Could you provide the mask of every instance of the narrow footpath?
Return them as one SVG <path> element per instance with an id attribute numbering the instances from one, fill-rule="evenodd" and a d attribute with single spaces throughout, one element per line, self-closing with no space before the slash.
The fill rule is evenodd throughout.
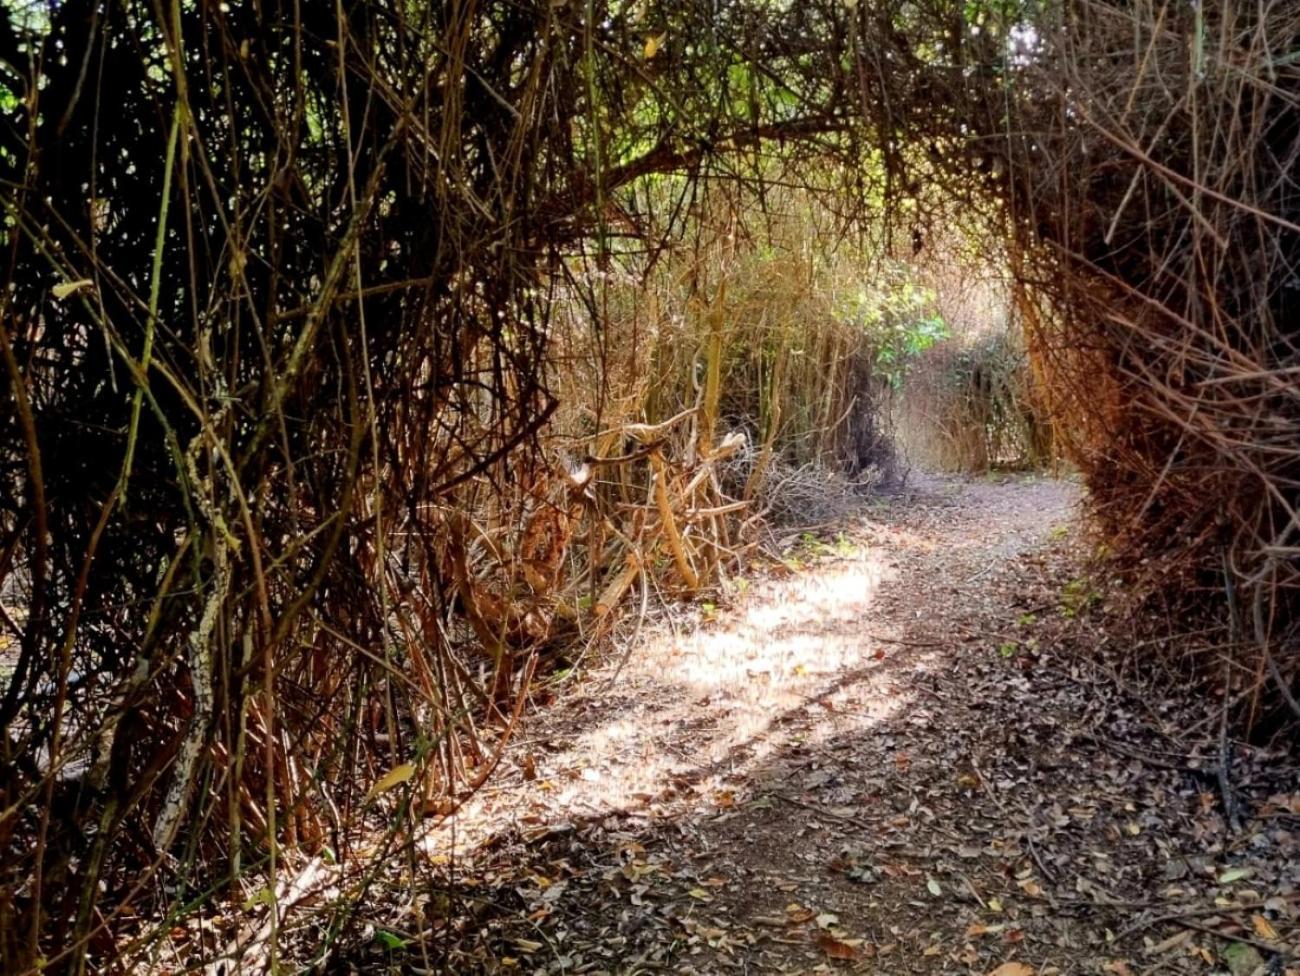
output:
<path id="1" fill-rule="evenodd" d="M 701 606 L 696 617 L 647 625 L 628 648 L 564 688 L 519 736 L 506 771 L 424 844 L 441 886 L 419 907 L 426 921 L 373 917 L 386 932 L 425 928 L 422 951 L 399 959 L 380 945 L 350 964 L 449 973 L 955 973 L 1006 976 L 1297 973 L 1297 891 L 1300 887 L 1300 778 L 1284 757 L 1239 745 L 1228 780 L 1238 825 L 1225 816 L 1215 705 L 1187 695 L 1168 669 L 1134 667 L 1135 655 L 1100 624 L 1109 595 L 1082 575 L 1074 485 L 1028 477 L 1003 483 L 927 480 L 870 510 L 836 536 L 797 543 L 784 567 L 740 586 L 734 606 Z"/>

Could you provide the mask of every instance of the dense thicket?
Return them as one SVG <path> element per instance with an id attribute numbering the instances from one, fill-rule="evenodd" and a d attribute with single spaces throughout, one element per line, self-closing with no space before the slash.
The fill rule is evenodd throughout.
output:
<path id="1" fill-rule="evenodd" d="M 591 476 L 613 457 L 641 464 L 639 533 L 654 525 L 687 587 L 730 546 L 724 497 L 688 500 L 717 479 L 708 459 L 736 447 L 716 429 L 719 358 L 704 351 L 688 470 L 674 483 L 661 458 L 673 427 L 608 432 L 597 396 L 585 467 L 560 472 L 534 437 L 557 407 L 547 366 L 557 300 L 586 307 L 593 350 L 605 354 L 603 274 L 656 261 L 651 244 L 711 215 L 705 186 L 743 187 L 761 206 L 769 187 L 831 172 L 856 211 L 887 210 L 902 248 L 925 249 L 931 223 L 962 208 L 1005 234 L 1038 358 L 1110 531 L 1146 555 L 1177 556 L 1201 585 L 1213 569 L 1263 651 L 1240 669 L 1287 688 L 1297 545 L 1296 259 L 1297 19 L 1288 5 L 958 2 L 463 2 L 207 3 L 75 0 L 0 6 L 0 172 L 4 200 L 0 439 L 0 566 L 6 611 L 0 727 L 0 969 L 84 965 L 87 951 L 135 959 L 155 929 L 110 907 L 201 904 L 213 889 L 243 898 L 242 877 L 274 877 L 280 849 L 326 850 L 348 864 L 354 829 L 376 805 L 368 784 L 411 783 L 400 810 L 445 809 L 457 785 L 480 783 L 525 695 L 539 619 L 579 615 L 545 600 L 580 515 L 592 520 L 583 556 L 592 616 L 640 570 L 628 528 L 602 516 Z M 475 582 L 484 553 L 512 572 L 493 590 Z M 679 515 L 714 526 L 705 542 L 675 528 Z M 486 532 L 466 513 L 488 511 L 505 532 Z"/>
<path id="2" fill-rule="evenodd" d="M 981 136 L 964 140 L 969 168 L 941 150 L 937 155 L 947 186 L 970 186 L 969 170 L 980 171 L 996 197 L 1042 389 L 1056 409 L 1056 432 L 1086 475 L 1093 509 L 1106 544 L 1170 606 L 1223 613 L 1227 631 L 1212 669 L 1226 705 L 1245 703 L 1244 720 L 1265 734 L 1299 714 L 1295 609 L 1300 586 L 1300 400 L 1297 301 L 1300 297 L 1300 61 L 1300 12 L 1288 4 L 1256 5 L 1074 2 L 1040 7 L 1025 21 L 990 16 L 968 48 L 969 64 L 997 67 L 982 91 L 949 73 L 937 100 L 948 108 L 910 126 L 915 136 L 952 111 Z M 924 111 L 904 88 L 893 97 L 913 114 Z"/>
<path id="3" fill-rule="evenodd" d="M 76 965 L 123 928 L 96 905 L 153 904 L 165 876 L 184 879 L 166 901 L 183 904 L 227 874 L 236 899 L 243 872 L 275 878 L 276 840 L 345 858 L 370 785 L 390 768 L 424 785 L 416 800 L 486 776 L 495 746 L 522 702 L 530 670 L 513 653 L 514 632 L 539 629 L 510 593 L 476 591 L 469 565 L 487 544 L 464 514 L 497 497 L 526 564 L 512 586 L 544 589 L 586 475 L 551 493 L 532 438 L 557 404 L 541 383 L 555 289 L 591 301 L 569 258 L 607 262 L 620 241 L 690 217 L 691 181 L 658 219 L 619 190 L 658 171 L 698 172 L 721 152 L 755 152 L 763 139 L 789 138 L 787 156 L 814 137 L 847 129 L 826 81 L 844 73 L 835 53 L 808 42 L 831 29 L 813 9 L 786 12 L 780 32 L 747 7 L 522 3 L 162 4 L 86 1 L 0 8 L 0 79 L 7 108 L 0 144 L 5 209 L 3 495 L 0 517 L 10 634 L 0 701 L 0 851 L 0 966 L 17 973 L 37 964 Z M 548 515 L 528 519 L 511 505 L 523 492 Z"/>

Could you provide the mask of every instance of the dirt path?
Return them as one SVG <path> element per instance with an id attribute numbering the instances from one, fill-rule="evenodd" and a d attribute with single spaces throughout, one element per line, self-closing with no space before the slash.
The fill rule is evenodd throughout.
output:
<path id="1" fill-rule="evenodd" d="M 1069 532 L 1077 492 L 1064 482 L 1014 480 L 1003 485 L 933 481 L 872 512 L 835 539 L 804 547 L 793 572 L 754 583 L 737 603 L 640 639 L 615 681 L 616 660 L 564 692 L 513 748 L 513 768 L 427 844 L 446 876 L 425 910 L 434 921 L 427 957 L 443 972 L 633 973 L 805 972 L 964 973 L 1283 973 L 1294 945 L 1300 788 L 1277 758 L 1239 749 L 1232 785 L 1244 826 L 1230 830 L 1214 765 L 1216 738 L 1205 706 L 1124 671 L 1086 619 L 1102 597 L 1077 579 Z"/>

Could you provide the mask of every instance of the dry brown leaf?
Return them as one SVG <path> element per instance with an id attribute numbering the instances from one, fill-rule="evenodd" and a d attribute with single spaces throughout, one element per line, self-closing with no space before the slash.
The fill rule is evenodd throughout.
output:
<path id="1" fill-rule="evenodd" d="M 1259 937 L 1266 940 L 1275 941 L 1279 938 L 1277 931 L 1266 918 L 1261 915 L 1256 914 L 1252 916 L 1252 926 Z"/>
<path id="2" fill-rule="evenodd" d="M 828 957 L 841 960 L 855 960 L 859 958 L 858 950 L 853 946 L 822 932 L 817 938 L 817 945 Z"/>
<path id="3" fill-rule="evenodd" d="M 1032 878 L 1026 878 L 1017 882 L 1018 886 L 1030 897 L 1034 898 L 1041 897 L 1043 893 L 1041 886 Z"/>
<path id="4" fill-rule="evenodd" d="M 816 912 L 803 906 L 796 902 L 792 902 L 786 906 L 785 910 L 789 921 L 795 924 L 801 924 L 814 918 Z"/>
<path id="5" fill-rule="evenodd" d="M 1035 971 L 1032 967 L 1020 962 L 1013 961 L 1004 963 L 989 973 L 988 976 L 1035 976 Z"/>

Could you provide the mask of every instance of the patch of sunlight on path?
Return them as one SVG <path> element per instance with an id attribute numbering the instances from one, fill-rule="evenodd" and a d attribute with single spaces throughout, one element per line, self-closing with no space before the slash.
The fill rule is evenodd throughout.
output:
<path id="1" fill-rule="evenodd" d="M 638 642 L 612 689 L 607 676 L 590 679 L 587 705 L 593 713 L 582 731 L 547 762 L 553 774 L 547 783 L 560 803 L 588 814 L 634 810 L 662 792 L 665 783 L 679 781 L 697 794 L 725 796 L 728 787 L 784 749 L 794 736 L 807 743 L 887 720 L 907 699 L 888 687 L 875 687 L 869 678 L 884 657 L 879 644 L 866 632 L 878 591 L 895 576 L 879 549 L 857 549 L 852 557 L 823 562 L 789 579 L 763 581 L 715 624 L 705 623 L 677 636 L 663 628 Z M 820 717 L 810 737 L 805 724 L 790 721 L 810 708 Z M 891 636 L 888 625 L 880 621 L 878 635 Z"/>

